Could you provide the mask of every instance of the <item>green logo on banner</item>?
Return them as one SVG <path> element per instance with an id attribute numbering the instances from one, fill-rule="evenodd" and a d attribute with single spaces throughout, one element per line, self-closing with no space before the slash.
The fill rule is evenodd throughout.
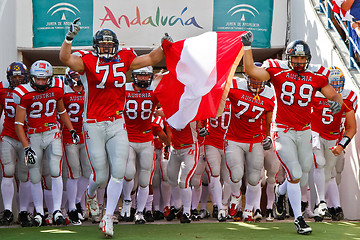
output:
<path id="1" fill-rule="evenodd" d="M 252 46 L 262 48 L 270 48 L 270 44 L 273 12 L 273 0 L 214 0 L 213 29 L 213 31 L 252 31 L 254 35 L 254 41 Z"/>
<path id="2" fill-rule="evenodd" d="M 85 0 L 61 0 L 63 1 L 55 0 L 33 0 L 33 48 L 42 47 L 61 46 L 67 32 L 73 20 L 79 17 L 81 18 L 79 22 L 81 30 L 77 36 L 75 37 L 72 45 L 77 46 L 92 46 L 93 24 L 93 1 Z"/>

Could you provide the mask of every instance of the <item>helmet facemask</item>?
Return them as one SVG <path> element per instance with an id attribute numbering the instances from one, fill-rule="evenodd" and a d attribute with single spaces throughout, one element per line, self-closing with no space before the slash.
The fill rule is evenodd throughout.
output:
<path id="1" fill-rule="evenodd" d="M 52 83 L 53 75 L 53 69 L 50 63 L 46 61 L 42 60 L 38 60 L 31 66 L 30 71 L 30 83 L 33 88 L 38 91 L 45 91 L 50 88 L 50 87 Z M 46 81 L 45 85 L 36 83 L 37 78 L 38 79 L 45 79 Z"/>
<path id="2" fill-rule="evenodd" d="M 306 71 L 310 63 L 311 58 L 311 54 L 309 46 L 304 41 L 300 40 L 297 40 L 292 42 L 287 46 L 286 53 L 286 59 L 288 63 L 289 68 L 298 73 L 305 71 Z M 293 57 L 304 57 L 306 58 L 305 62 L 301 61 L 297 61 L 295 62 L 293 61 Z"/>
<path id="3" fill-rule="evenodd" d="M 153 73 L 152 67 L 148 66 L 150 67 L 145 67 L 140 69 L 134 70 L 133 69 L 132 76 L 132 80 L 133 80 L 135 85 L 140 88 L 148 88 L 151 84 L 154 76 Z"/>
<path id="4" fill-rule="evenodd" d="M 258 94 L 262 92 L 264 90 L 265 86 L 265 81 L 259 81 L 251 77 L 246 74 L 244 74 L 244 76 L 247 81 L 248 89 L 252 92 L 255 97 L 258 97 Z"/>
<path id="5" fill-rule="evenodd" d="M 116 35 L 112 30 L 108 29 L 104 29 L 100 30 L 94 35 L 93 40 L 93 47 L 95 52 L 97 53 L 98 57 L 106 59 L 112 59 L 116 54 L 118 50 L 119 43 Z"/>

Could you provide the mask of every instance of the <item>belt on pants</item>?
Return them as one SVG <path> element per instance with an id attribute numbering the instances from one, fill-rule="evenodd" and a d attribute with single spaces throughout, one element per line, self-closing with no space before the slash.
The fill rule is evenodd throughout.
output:
<path id="1" fill-rule="evenodd" d="M 31 134 L 40 133 L 52 130 L 57 128 L 57 125 L 53 125 L 55 126 L 46 127 L 34 128 L 28 128 L 27 133 L 27 134 Z"/>
<path id="2" fill-rule="evenodd" d="M 94 123 L 106 121 L 110 121 L 112 122 L 118 119 L 121 119 L 122 117 L 122 115 L 117 115 L 117 116 L 101 119 L 88 119 L 84 122 L 89 123 Z"/>

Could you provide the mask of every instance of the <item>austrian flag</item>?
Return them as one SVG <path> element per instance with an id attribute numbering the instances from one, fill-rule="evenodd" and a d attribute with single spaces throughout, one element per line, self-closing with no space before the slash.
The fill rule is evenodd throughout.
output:
<path id="1" fill-rule="evenodd" d="M 160 102 L 168 122 L 174 129 L 183 129 L 190 122 L 194 120 L 204 120 L 210 117 L 218 116 L 222 114 L 225 103 L 232 79 L 236 69 L 243 55 L 243 46 L 241 40 L 241 35 L 246 32 L 208 32 L 198 36 L 179 41 L 174 43 L 164 40 L 162 47 L 165 55 L 167 67 L 169 73 L 164 76 L 158 85 L 155 91 L 156 96 Z"/>

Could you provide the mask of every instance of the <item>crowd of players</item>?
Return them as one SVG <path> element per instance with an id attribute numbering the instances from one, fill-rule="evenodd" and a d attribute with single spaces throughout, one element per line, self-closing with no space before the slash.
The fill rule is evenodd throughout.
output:
<path id="1" fill-rule="evenodd" d="M 69 224 L 78 225 L 89 217 L 109 237 L 114 236 L 113 223 L 120 221 L 133 221 L 138 224 L 164 219 L 170 221 L 179 217 L 181 224 L 210 217 L 207 205 L 209 195 L 213 206 L 212 216 L 220 222 L 228 220 L 251 222 L 260 220 L 265 216 L 266 222 L 284 218 L 291 212 L 298 234 L 308 234 L 313 231 L 304 221 L 303 214 L 307 209 L 308 215 L 318 221 L 328 218 L 335 220 L 343 219 L 338 190 L 343 164 L 343 151 L 356 132 L 355 112 L 357 105 L 357 96 L 353 91 L 344 89 L 344 75 L 338 67 L 326 68 L 309 64 L 311 57 L 309 46 L 304 41 L 296 41 L 289 44 L 286 50 L 287 61 L 267 60 L 261 65 L 253 62 L 251 52 L 252 34 L 246 34 L 242 39 L 245 49 L 244 63 L 246 72 L 244 78 L 234 77 L 223 112 L 220 117 L 191 122 L 183 129 L 177 130 L 169 126 L 154 93 L 153 78 L 161 80 L 163 71 L 154 75 L 152 67 L 164 57 L 160 46 L 148 55 L 138 56 L 130 49 L 118 49 L 119 42 L 114 32 L 108 29 L 99 30 L 93 37 L 94 51 L 78 51 L 71 55 L 71 41 L 80 30 L 76 19 L 71 26 L 60 52 L 60 60 L 68 66 L 64 76 L 53 76 L 52 64 L 43 60 L 35 61 L 28 73 L 25 65 L 19 62 L 11 63 L 7 70 L 7 81 L 1 81 L 0 104 L 5 116 L 0 145 L 2 172 L 1 190 L 5 209 L 0 220 L 1 225 L 10 225 L 13 221 L 12 204 L 14 196 L 14 181 L 18 187 L 19 222 L 22 227 Z M 313 163 L 317 198 L 314 213 L 309 209 L 307 175 Z M 264 213 L 260 210 L 261 192 L 266 192 L 266 209 Z M 132 82 L 126 83 L 124 74 L 132 68 Z M 286 112 L 284 106 L 297 105 L 298 109 Z M 293 149 L 289 142 L 294 142 L 300 150 Z M 284 117 L 294 122 L 281 122 Z M 172 41 L 168 34 L 163 40 Z M 47 214 L 44 210 L 43 200 L 46 204 Z M 311 152 L 306 145 L 311 143 Z M 307 117 L 303 109 L 310 112 Z M 299 121 L 297 114 L 303 115 Z M 273 117 L 275 107 L 277 111 Z"/>

